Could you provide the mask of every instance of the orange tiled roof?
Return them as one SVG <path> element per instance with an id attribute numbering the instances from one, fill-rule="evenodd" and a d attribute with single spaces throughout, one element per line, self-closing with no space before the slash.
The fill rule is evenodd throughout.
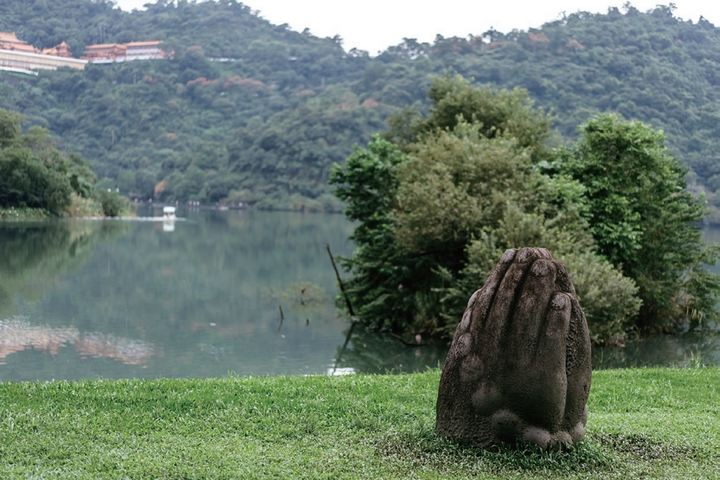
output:
<path id="1" fill-rule="evenodd" d="M 72 56 L 68 45 L 63 41 L 62 43 L 51 48 L 47 48 L 42 50 L 42 54 L 47 55 L 62 57 L 71 58 Z"/>
<path id="2" fill-rule="evenodd" d="M 39 50 L 34 47 L 30 45 L 18 44 L 10 44 L 9 47 L 10 50 L 14 50 L 33 53 L 37 52 Z"/>
<path id="3" fill-rule="evenodd" d="M 123 44 L 127 47 L 131 47 L 150 46 L 154 46 L 158 45 L 163 42 L 161 41 L 145 41 L 141 42 L 132 42 L 125 44 Z"/>
<path id="4" fill-rule="evenodd" d="M 27 44 L 27 42 L 20 40 L 17 38 L 15 33 L 13 32 L 0 32 L 0 41 L 15 43 Z"/>
<path id="5" fill-rule="evenodd" d="M 14 32 L 0 32 L 0 48 L 34 53 L 40 51 L 34 47 L 26 42 L 17 38 Z"/>
<path id="6" fill-rule="evenodd" d="M 86 50 L 101 50 L 108 49 L 116 47 L 122 47 L 125 45 L 121 44 L 114 43 L 112 44 L 98 44 L 90 45 L 86 46 Z"/>

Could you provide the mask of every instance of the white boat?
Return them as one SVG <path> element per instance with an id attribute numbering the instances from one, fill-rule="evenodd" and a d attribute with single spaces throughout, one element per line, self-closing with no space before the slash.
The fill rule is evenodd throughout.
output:
<path id="1" fill-rule="evenodd" d="M 175 220 L 176 218 L 175 211 L 176 213 L 176 207 L 170 206 L 165 206 L 163 209 L 163 218 L 166 220 Z"/>

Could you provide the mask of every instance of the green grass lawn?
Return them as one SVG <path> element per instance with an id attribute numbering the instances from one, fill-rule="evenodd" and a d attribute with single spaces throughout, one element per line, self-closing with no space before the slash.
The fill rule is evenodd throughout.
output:
<path id="1" fill-rule="evenodd" d="M 31 383 L 0 382 L 0 478 L 459 478 L 720 478 L 720 368 L 651 369 L 594 371 L 589 407 L 590 413 L 586 441 L 566 452 L 545 452 L 504 448 L 488 450 L 464 447 L 434 436 L 435 408 L 439 370 L 419 374 L 386 376 L 220 378 L 204 380 L 133 380 Z"/>

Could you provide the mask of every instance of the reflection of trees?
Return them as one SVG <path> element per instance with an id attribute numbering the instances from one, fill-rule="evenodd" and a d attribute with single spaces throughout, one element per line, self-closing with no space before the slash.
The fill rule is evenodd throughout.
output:
<path id="1" fill-rule="evenodd" d="M 332 299 L 324 288 L 307 281 L 303 281 L 294 283 L 285 289 L 277 293 L 270 287 L 261 292 L 261 297 L 269 302 L 277 303 L 283 307 L 286 311 L 291 312 L 300 319 L 306 319 L 308 323 L 310 318 L 319 318 L 323 315 L 332 314 L 333 310 L 327 308 L 332 306 Z"/>
<path id="2" fill-rule="evenodd" d="M 15 298 L 19 297 L 30 301 L 37 301 L 41 299 L 59 275 L 66 273 L 88 262 L 92 255 L 96 242 L 110 240 L 127 231 L 130 226 L 114 222 L 71 222 L 67 221 L 49 222 L 16 223 L 0 222 L 0 315 L 11 315 Z"/>
<path id="3" fill-rule="evenodd" d="M 446 343 L 417 346 L 408 346 L 397 338 L 387 334 L 370 332 L 357 329 L 353 333 L 347 348 L 343 350 L 339 348 L 335 358 L 339 358 L 337 368 L 351 368 L 358 373 L 416 372 L 435 367 L 442 366 L 449 347 Z M 414 340 L 407 339 L 406 342 L 412 344 Z"/>
<path id="4" fill-rule="evenodd" d="M 629 342 L 625 348 L 612 347 L 596 348 L 593 351 L 593 369 L 623 368 L 653 366 L 673 366 L 720 365 L 720 335 L 712 332 L 690 332 L 680 336 L 661 335 L 644 338 L 634 342 Z M 393 336 L 386 334 L 358 331 L 353 334 L 346 350 L 337 347 L 338 369 L 350 369 L 359 373 L 414 372 L 442 366 L 449 346 L 444 344 L 418 347 L 409 347 Z M 413 343 L 413 339 L 407 338 L 406 343 Z"/>
<path id="5" fill-rule="evenodd" d="M 709 332 L 689 332 L 680 336 L 658 335 L 642 338 L 637 341 L 628 343 L 624 348 L 612 347 L 598 347 L 593 349 L 592 359 L 593 369 L 625 368 L 651 366 L 682 366 L 698 364 L 720 364 L 720 337 L 717 333 Z"/>
<path id="6" fill-rule="evenodd" d="M 99 332 L 115 338 L 132 338 L 154 345 L 156 353 L 145 370 L 133 374 L 156 376 L 222 376 L 231 371 L 242 374 L 313 373 L 324 370 L 331 361 L 344 322 L 337 318 L 333 302 L 337 284 L 325 248 L 327 242 L 340 254 L 350 254 L 352 246 L 346 239 L 352 228 L 343 215 L 305 215 L 283 212 L 222 211 L 181 212 L 189 220 L 176 223 L 174 232 L 163 232 L 162 224 L 134 223 L 132 233 L 118 238 L 113 242 L 95 242 L 92 258 L 83 268 L 65 276 L 51 288 L 40 303 L 19 305 L 16 313 L 28 316 L 32 322 L 59 328 L 72 324 L 81 332 Z M 37 373 L 15 362 L 14 378 L 37 378 Z M 111 370 L 128 375 L 119 365 L 112 365 L 102 374 L 112 376 Z M 280 333 L 278 304 L 282 304 L 285 319 Z M 61 349 L 60 356 L 72 353 L 74 362 L 77 356 L 72 349 Z M 46 376 L 56 375 L 54 366 L 46 368 Z M 107 221 L 86 223 L 128 223 Z M 139 215 L 154 215 L 141 210 Z"/>
<path id="7" fill-rule="evenodd" d="M 160 223 L 149 229 L 146 224 L 111 245 L 99 245 L 91 264 L 79 274 L 54 289 L 52 301 L 60 303 L 80 321 L 83 329 L 123 334 L 129 329 L 138 331 L 131 336 L 156 339 L 166 338 L 169 330 L 193 344 L 206 334 L 205 342 L 227 341 L 227 332 L 232 331 L 234 336 L 248 335 L 269 329 L 276 332 L 279 319 L 277 303 L 282 303 L 288 323 L 298 321 L 304 325 L 307 317 L 313 329 L 330 322 L 333 326 L 333 334 L 337 335 L 330 292 L 334 292 L 335 280 L 324 250 L 325 242 L 346 243 L 347 221 L 341 216 L 315 216 L 279 213 L 265 213 L 256 216 L 252 213 L 204 211 L 201 215 L 192 215 L 172 232 L 163 232 Z M 279 295 L 270 303 L 263 292 L 275 292 Z M 205 329 L 211 323 L 217 323 L 216 328 Z"/>

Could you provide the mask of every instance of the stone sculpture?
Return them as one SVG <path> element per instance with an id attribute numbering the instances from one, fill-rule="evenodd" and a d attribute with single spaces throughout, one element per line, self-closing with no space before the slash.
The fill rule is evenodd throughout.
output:
<path id="1" fill-rule="evenodd" d="M 481 289 L 473 294 L 456 332 L 443 369 L 438 393 L 436 429 L 439 435 L 451 437 L 480 447 L 493 444 L 523 442 L 536 444 L 543 449 L 582 441 L 588 413 L 586 407 L 591 383 L 590 339 L 586 319 L 578 303 L 575 291 L 563 263 L 553 260 L 549 251 L 541 248 L 507 249 Z"/>

